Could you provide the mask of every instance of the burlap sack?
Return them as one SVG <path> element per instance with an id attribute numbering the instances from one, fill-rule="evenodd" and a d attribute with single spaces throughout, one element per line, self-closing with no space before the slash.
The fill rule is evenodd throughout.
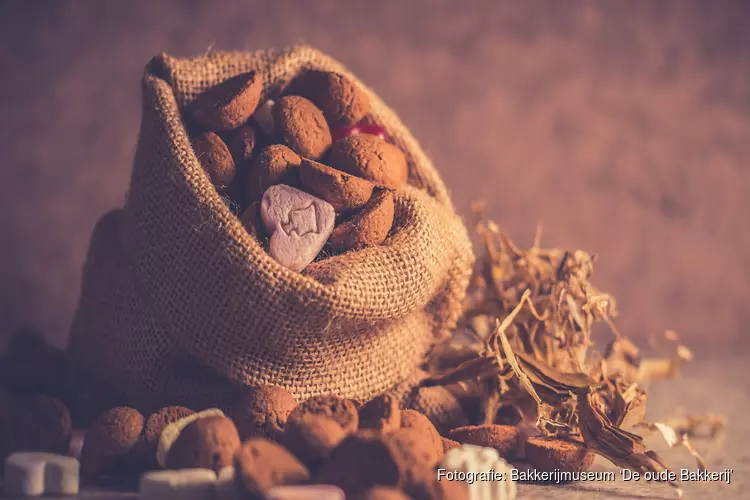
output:
<path id="1" fill-rule="evenodd" d="M 363 400 L 412 378 L 431 345 L 455 326 L 473 262 L 469 238 L 434 167 L 393 111 L 337 62 L 310 47 L 296 47 L 278 52 L 220 53 L 189 59 L 176 59 L 162 54 L 150 62 L 143 80 L 142 122 L 129 193 L 124 208 L 105 215 L 95 228 L 84 272 L 82 294 L 70 336 L 69 353 L 82 367 L 123 396 L 124 403 L 147 408 L 178 403 L 197 408 L 220 405 L 243 386 L 265 383 L 286 387 L 298 400 L 327 392 Z M 396 192 L 396 218 L 393 231 L 384 245 L 338 256 L 313 264 L 300 275 L 277 264 L 246 231 L 215 190 L 196 159 L 179 113 L 202 90 L 242 72 L 256 70 L 264 79 L 264 98 L 276 96 L 286 83 L 306 67 L 345 73 L 365 89 L 373 104 L 369 120 L 382 126 L 409 158 L 409 185 Z"/>

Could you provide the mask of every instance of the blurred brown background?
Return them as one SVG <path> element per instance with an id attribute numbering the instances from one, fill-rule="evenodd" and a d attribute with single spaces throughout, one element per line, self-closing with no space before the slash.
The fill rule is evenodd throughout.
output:
<path id="1" fill-rule="evenodd" d="M 486 198 L 491 215 L 522 244 L 530 243 L 537 220 L 545 225 L 543 244 L 585 249 L 599 255 L 596 283 L 619 299 L 622 331 L 640 337 L 674 327 L 698 347 L 700 338 L 742 340 L 750 321 L 750 9 L 746 1 L 509 2 L 401 1 L 358 2 L 166 1 L 1 1 L 0 5 L 0 333 L 24 323 L 36 327 L 62 345 L 79 293 L 80 272 L 93 224 L 103 212 L 124 202 L 139 123 L 139 78 L 148 59 L 161 51 L 181 57 L 213 50 L 258 49 L 306 41 L 344 62 L 396 110 L 431 155 L 452 191 L 458 210 L 468 217 L 471 200 Z"/>

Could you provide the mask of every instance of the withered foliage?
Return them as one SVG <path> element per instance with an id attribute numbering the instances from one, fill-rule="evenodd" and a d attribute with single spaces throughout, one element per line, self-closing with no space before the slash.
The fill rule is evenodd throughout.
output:
<path id="1" fill-rule="evenodd" d="M 648 397 L 642 383 L 650 380 L 674 377 L 683 361 L 691 359 L 691 354 L 674 332 L 667 332 L 665 339 L 675 346 L 675 356 L 667 359 L 643 359 L 637 346 L 618 332 L 614 322 L 617 312 L 614 298 L 590 283 L 595 258 L 582 250 L 542 249 L 539 244 L 540 230 L 530 250 L 521 250 L 492 222 L 478 214 L 476 228 L 485 252 L 479 257 L 457 337 L 434 352 L 429 367 L 431 375 L 426 384 L 459 387 L 462 392 L 481 398 L 481 415 L 477 420 L 487 423 L 501 422 L 509 415 L 517 415 L 516 421 L 535 426 L 540 434 L 579 440 L 590 450 L 606 458 L 616 465 L 636 471 L 660 472 L 667 468 L 662 459 L 644 445 L 642 437 L 626 429 L 647 425 L 643 421 Z M 598 350 L 592 338 L 596 325 L 606 326 L 610 340 L 604 349 Z"/>

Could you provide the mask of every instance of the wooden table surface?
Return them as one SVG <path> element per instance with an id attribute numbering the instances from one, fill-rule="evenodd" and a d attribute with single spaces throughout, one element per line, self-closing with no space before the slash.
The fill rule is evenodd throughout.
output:
<path id="1" fill-rule="evenodd" d="M 725 349 L 710 353 L 696 349 L 696 360 L 686 366 L 680 380 L 654 384 L 649 391 L 649 406 L 647 418 L 653 421 L 686 412 L 694 414 L 716 413 L 724 416 L 729 422 L 723 437 L 712 441 L 695 440 L 695 444 L 711 471 L 733 470 L 729 484 L 717 482 L 684 482 L 683 487 L 686 499 L 694 500 L 750 498 L 750 487 L 746 476 L 750 473 L 750 429 L 745 425 L 750 409 L 750 392 L 746 379 L 750 362 L 750 348 Z M 663 484 L 640 481 L 624 482 L 618 469 L 598 457 L 593 470 L 614 471 L 616 480 L 612 482 L 582 482 L 561 486 L 546 486 L 534 484 L 519 484 L 519 499 L 540 499 L 553 498 L 557 500 L 580 499 L 676 499 L 675 491 Z M 696 468 L 694 459 L 682 448 L 668 449 L 659 436 L 647 437 L 647 444 L 658 452 L 678 474 L 681 468 Z M 137 499 L 137 494 L 133 492 L 98 490 L 86 490 L 76 498 L 92 500 Z"/>

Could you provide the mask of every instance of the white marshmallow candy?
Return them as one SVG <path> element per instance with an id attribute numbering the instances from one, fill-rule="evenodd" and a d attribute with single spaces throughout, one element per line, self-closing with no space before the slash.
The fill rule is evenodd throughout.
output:
<path id="1" fill-rule="evenodd" d="M 76 458 L 54 455 L 46 459 L 45 472 L 45 493 L 49 495 L 59 495 L 64 496 L 79 494 L 79 477 L 80 463 Z"/>
<path id="2" fill-rule="evenodd" d="M 140 477 L 139 491 L 139 500 L 214 500 L 217 478 L 215 473 L 209 469 L 183 469 L 147 472 Z"/>
<path id="3" fill-rule="evenodd" d="M 44 473 L 46 453 L 28 452 L 30 453 L 14 453 L 7 457 L 5 462 L 4 487 L 6 496 L 11 497 L 27 497 L 40 496 L 44 494 Z"/>
<path id="4" fill-rule="evenodd" d="M 11 497 L 33 497 L 45 494 L 60 495 L 76 495 L 79 491 L 79 462 L 74 458 L 49 453 L 35 452 L 20 452 L 9 455 L 5 462 L 5 495 Z"/>
<path id="5" fill-rule="evenodd" d="M 345 500 L 345 495 L 343 490 L 336 486 L 330 485 L 301 485 L 297 486 L 280 486 L 272 488 L 266 496 L 267 500 Z"/>
<path id="6" fill-rule="evenodd" d="M 515 500 L 517 493 L 516 483 L 512 480 L 512 467 L 503 459 L 499 455 L 496 449 L 466 444 L 464 444 L 447 452 L 437 473 L 447 474 L 456 471 L 467 473 L 479 473 L 494 470 L 496 476 L 502 474 L 502 480 L 496 480 L 492 477 L 485 481 L 475 481 L 469 485 L 469 500 Z M 444 475 L 440 480 L 447 480 Z"/>

